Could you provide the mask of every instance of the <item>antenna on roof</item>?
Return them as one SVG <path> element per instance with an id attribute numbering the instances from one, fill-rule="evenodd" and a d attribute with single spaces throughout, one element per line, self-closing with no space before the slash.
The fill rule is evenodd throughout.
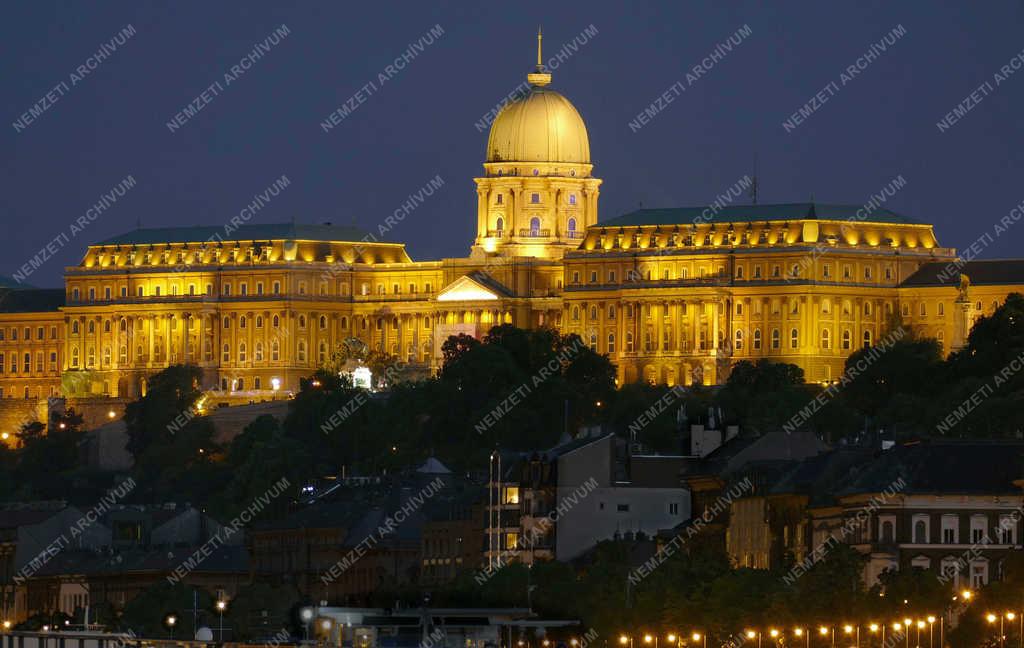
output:
<path id="1" fill-rule="evenodd" d="M 751 199 L 753 204 L 757 204 L 758 200 L 759 181 L 758 176 L 758 155 L 755 151 L 754 155 L 753 172 L 753 176 L 749 193 Z"/>

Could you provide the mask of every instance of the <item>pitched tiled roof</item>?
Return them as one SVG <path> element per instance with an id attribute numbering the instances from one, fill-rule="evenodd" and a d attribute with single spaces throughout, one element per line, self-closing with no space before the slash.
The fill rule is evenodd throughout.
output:
<path id="1" fill-rule="evenodd" d="M 66 295 L 64 289 L 29 289 L 7 290 L 0 289 L 0 313 L 42 312 L 55 311 L 64 306 Z"/>
<path id="2" fill-rule="evenodd" d="M 327 224 L 304 224 L 246 224 L 238 227 L 224 226 L 199 226 L 137 229 L 99 242 L 97 245 L 129 245 L 134 244 L 193 243 L 222 240 L 253 241 L 280 240 L 335 241 L 355 242 L 362 241 L 368 236 L 367 232 L 356 227 L 342 226 Z"/>
<path id="3" fill-rule="evenodd" d="M 609 227 L 651 225 L 671 225 L 696 223 L 740 223 L 776 221 L 821 220 L 851 220 L 899 224 L 921 224 L 916 221 L 886 209 L 876 209 L 861 217 L 857 212 L 863 209 L 863 205 L 850 204 L 787 203 L 781 204 L 729 205 L 715 211 L 707 206 L 649 209 L 640 209 L 612 219 L 597 223 L 596 227 Z"/>
<path id="4" fill-rule="evenodd" d="M 1024 284 L 1024 259 L 1005 259 L 999 260 L 935 262 L 924 264 L 900 285 L 904 287 L 918 287 L 948 285 L 955 286 L 959 285 L 961 273 L 969 278 L 971 284 L 984 285 Z"/>
<path id="5" fill-rule="evenodd" d="M 902 478 L 906 484 L 900 492 L 912 494 L 1019 494 L 1020 490 L 1013 482 L 1024 477 L 1024 442 L 1017 441 L 955 440 L 932 440 L 899 446 L 887 451 L 839 487 L 838 494 L 845 495 L 882 492 Z"/>

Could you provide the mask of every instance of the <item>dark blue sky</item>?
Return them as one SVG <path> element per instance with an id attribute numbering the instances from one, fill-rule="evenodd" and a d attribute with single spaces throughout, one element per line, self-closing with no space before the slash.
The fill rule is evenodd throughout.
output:
<path id="1" fill-rule="evenodd" d="M 371 229 L 437 174 L 446 186 L 390 232 L 417 260 L 466 255 L 476 227 L 473 177 L 480 173 L 487 136 L 473 125 L 520 81 L 533 63 L 536 26 L 542 22 L 549 53 L 593 24 L 599 33 L 554 72 L 554 87 L 574 102 L 588 124 L 596 176 L 604 179 L 600 212 L 605 220 L 637 207 L 704 205 L 751 170 L 754 150 L 760 153 L 761 202 L 862 202 L 900 173 L 907 181 L 890 206 L 913 218 L 933 222 L 942 245 L 966 247 L 1023 201 L 1024 68 L 996 87 L 992 76 L 1024 50 L 1024 5 L 1020 2 L 789 3 L 573 2 L 302 2 L 295 6 L 265 2 L 32 2 L 6 6 L 0 35 L 3 189 L 0 193 L 5 242 L 0 274 L 11 274 L 129 173 L 138 185 L 30 277 L 34 285 L 60 285 L 64 266 L 77 263 L 86 244 L 135 227 L 225 223 L 283 173 L 292 183 L 251 222 L 353 222 Z M 638 133 L 627 126 L 638 113 L 745 23 L 752 34 Z M 792 133 L 781 124 L 898 24 L 907 33 Z M 438 23 L 445 33 L 327 134 L 319 123 Z M 11 124 L 129 23 L 137 33 L 20 133 Z M 175 133 L 166 123 L 283 23 L 291 32 Z M 994 90 L 947 132 L 940 133 L 936 123 L 987 80 Z M 985 257 L 1020 256 L 1024 225 L 1020 223 L 985 250 Z"/>

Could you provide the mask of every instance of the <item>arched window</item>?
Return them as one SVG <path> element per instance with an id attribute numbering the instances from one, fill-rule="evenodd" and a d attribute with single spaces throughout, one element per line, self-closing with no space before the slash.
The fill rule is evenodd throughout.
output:
<path id="1" fill-rule="evenodd" d="M 589 337 L 589 346 L 592 351 L 597 351 L 597 337 L 596 333 L 591 333 Z"/>
<path id="2" fill-rule="evenodd" d="M 611 354 L 615 353 L 615 333 L 609 333 L 607 337 L 607 353 Z"/>
<path id="3" fill-rule="evenodd" d="M 340 327 L 343 331 L 344 330 L 348 329 L 348 321 L 347 317 L 343 316 L 340 319 Z"/>
<path id="4" fill-rule="evenodd" d="M 225 329 L 229 329 L 230 327 L 230 318 L 228 317 L 224 317 L 223 320 L 223 328 Z"/>
<path id="5" fill-rule="evenodd" d="M 109 346 L 103 347 L 103 359 L 102 361 L 104 366 L 110 366 L 112 358 L 111 354 L 111 350 Z"/>
<path id="6" fill-rule="evenodd" d="M 127 322 L 125 319 L 121 319 L 119 327 L 121 332 L 126 332 L 127 328 Z"/>
<path id="7" fill-rule="evenodd" d="M 842 350 L 851 350 L 851 333 L 848 329 L 843 331 L 842 336 Z"/>
<path id="8" fill-rule="evenodd" d="M 226 363 L 230 362 L 230 344 L 224 343 L 222 349 L 222 362 Z"/>
<path id="9" fill-rule="evenodd" d="M 776 350 L 780 349 L 780 345 L 781 337 L 779 329 L 772 329 L 772 349 Z"/>
<path id="10" fill-rule="evenodd" d="M 881 543 L 892 543 L 894 539 L 894 523 L 890 520 L 886 520 L 882 522 L 881 529 Z"/>
<path id="11" fill-rule="evenodd" d="M 255 319 L 255 327 L 258 328 L 262 328 L 263 326 L 263 317 L 259 315 L 257 315 Z"/>
<path id="12" fill-rule="evenodd" d="M 71 359 L 71 366 L 76 369 L 79 365 L 80 358 L 78 346 L 72 348 Z"/>
<path id="13" fill-rule="evenodd" d="M 254 360 L 258 362 L 263 361 L 263 347 L 262 342 L 256 341 L 254 348 Z"/>
<path id="14" fill-rule="evenodd" d="M 830 332 L 827 328 L 821 330 L 821 348 L 826 350 L 830 348 Z"/>
<path id="15" fill-rule="evenodd" d="M 298 343 L 298 355 L 297 360 L 301 363 L 305 363 L 307 358 L 305 341 L 300 340 Z"/>
<path id="16" fill-rule="evenodd" d="M 591 306 L 590 315 L 590 319 L 593 321 L 598 319 L 598 314 L 597 307 L 595 306 Z"/>
<path id="17" fill-rule="evenodd" d="M 321 330 L 326 329 L 327 325 L 327 319 L 325 316 L 321 315 L 319 318 L 319 327 Z"/>
<path id="18" fill-rule="evenodd" d="M 504 228 L 504 221 L 502 217 L 498 217 L 496 221 L 496 231 L 500 233 L 503 232 Z"/>
<path id="19" fill-rule="evenodd" d="M 96 363 L 96 356 L 95 347 L 91 346 L 87 348 L 86 367 L 90 368 L 94 367 Z"/>
<path id="20" fill-rule="evenodd" d="M 870 347 L 872 344 L 872 335 L 870 330 L 865 330 L 863 333 L 863 347 L 866 348 Z"/>
<path id="21" fill-rule="evenodd" d="M 572 310 L 572 317 L 573 321 L 579 321 L 580 317 L 580 310 L 578 306 L 574 306 Z"/>
<path id="22" fill-rule="evenodd" d="M 127 347 L 126 345 L 121 345 L 119 351 L 119 364 L 127 364 L 128 360 Z"/>
<path id="23" fill-rule="evenodd" d="M 298 320 L 299 328 L 301 329 L 305 329 L 306 327 L 306 319 L 305 315 L 300 314 Z"/>
<path id="24" fill-rule="evenodd" d="M 541 222 L 538 217 L 533 217 L 530 221 L 530 236 L 534 237 L 538 237 L 540 234 L 540 228 Z"/>
<path id="25" fill-rule="evenodd" d="M 104 320 L 104 332 L 106 333 L 110 333 L 111 331 L 111 327 L 110 320 Z"/>
<path id="26" fill-rule="evenodd" d="M 240 363 L 246 362 L 247 350 L 245 342 L 239 344 L 238 359 Z"/>
<path id="27" fill-rule="evenodd" d="M 89 320 L 87 327 L 88 333 L 90 334 L 94 334 L 95 332 L 95 321 L 91 320 Z"/>
<path id="28" fill-rule="evenodd" d="M 318 361 L 320 365 L 326 364 L 327 354 L 327 347 L 324 342 L 320 342 L 318 348 Z"/>
<path id="29" fill-rule="evenodd" d="M 927 527 L 926 522 L 922 519 L 917 519 L 914 524 L 914 533 L 913 535 L 915 544 L 923 544 L 927 543 Z"/>
<path id="30" fill-rule="evenodd" d="M 272 319 L 272 324 L 273 328 L 279 328 L 280 322 L 279 317 L 278 315 L 274 315 Z"/>
<path id="31" fill-rule="evenodd" d="M 608 319 L 612 320 L 616 319 L 616 306 L 613 304 L 608 306 L 607 315 Z"/>
<path id="32" fill-rule="evenodd" d="M 576 232 L 577 226 L 577 222 L 575 218 L 569 218 L 567 225 L 567 229 L 571 234 Z"/>
<path id="33" fill-rule="evenodd" d="M 762 340 L 762 336 L 760 328 L 755 328 L 753 332 L 753 336 L 752 341 L 753 349 L 757 350 L 761 349 Z"/>
<path id="34" fill-rule="evenodd" d="M 76 336 L 79 332 L 79 323 L 77 320 L 73 320 L 75 321 L 72 321 L 72 334 L 76 334 Z"/>
<path id="35" fill-rule="evenodd" d="M 279 361 L 279 344 L 277 340 L 274 340 L 271 345 L 271 361 Z"/>
<path id="36" fill-rule="evenodd" d="M 239 328 L 241 329 L 245 329 L 246 327 L 246 318 L 244 315 L 239 317 Z"/>
<path id="37" fill-rule="evenodd" d="M 867 301 L 865 301 L 863 311 L 865 316 L 869 316 L 872 315 L 872 309 L 871 302 Z"/>
<path id="38" fill-rule="evenodd" d="M 790 335 L 790 349 L 797 349 L 799 344 L 799 334 L 797 328 L 792 328 Z"/>

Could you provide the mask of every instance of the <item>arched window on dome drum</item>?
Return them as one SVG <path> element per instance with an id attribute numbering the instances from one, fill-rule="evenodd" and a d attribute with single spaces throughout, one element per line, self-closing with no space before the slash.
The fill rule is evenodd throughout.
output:
<path id="1" fill-rule="evenodd" d="M 540 226 L 541 222 L 539 218 L 533 217 L 530 221 L 530 235 L 535 237 L 539 236 L 540 232 Z"/>

